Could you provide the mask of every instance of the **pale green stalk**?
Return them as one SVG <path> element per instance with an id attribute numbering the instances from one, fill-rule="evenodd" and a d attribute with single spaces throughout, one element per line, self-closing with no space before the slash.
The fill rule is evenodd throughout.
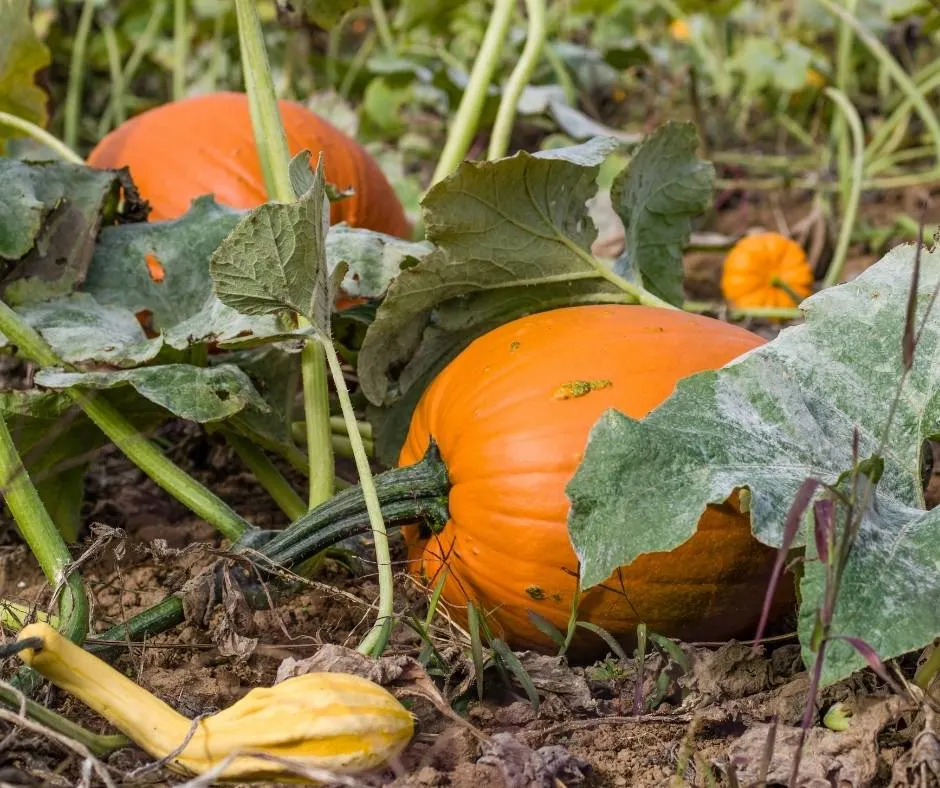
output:
<path id="1" fill-rule="evenodd" d="M 34 123 L 5 112 L 0 111 L 0 125 L 5 125 L 23 132 L 36 141 L 51 149 L 62 159 L 74 164 L 84 165 L 84 160 L 70 148 L 57 138 Z"/>
<path id="2" fill-rule="evenodd" d="M 754 318 L 792 320 L 803 318 L 803 311 L 797 308 L 779 307 L 748 307 L 744 308 L 726 307 L 722 304 L 696 301 L 688 301 L 683 304 L 683 310 L 694 313 L 713 312 L 719 313 L 726 312 L 731 319 L 739 319 Z"/>
<path id="3" fill-rule="evenodd" d="M 339 358 L 329 337 L 323 337 L 321 341 L 338 396 L 343 416 L 347 426 L 353 454 L 360 480 L 360 485 L 366 505 L 375 545 L 379 584 L 379 609 L 376 622 L 357 648 L 362 654 L 379 655 L 384 649 L 393 616 L 393 578 L 390 552 L 387 533 L 363 441 L 356 427 L 356 415 L 348 392 Z"/>
<path id="4" fill-rule="evenodd" d="M 856 109 L 843 92 L 833 88 L 826 88 L 825 93 L 835 104 L 847 121 L 851 134 L 853 146 L 853 165 L 851 175 L 850 191 L 843 204 L 843 213 L 838 240 L 829 268 L 823 282 L 823 288 L 831 287 L 839 281 L 843 269 L 856 219 L 861 194 L 862 182 L 864 175 L 864 132 L 861 120 Z"/>
<path id="5" fill-rule="evenodd" d="M 186 67 L 188 58 L 189 36 L 187 24 L 187 15 L 186 0 L 174 0 L 174 47 L 172 83 L 172 97 L 176 102 L 185 96 L 186 86 Z"/>
<path id="6" fill-rule="evenodd" d="M 248 95 L 254 134 L 269 199 L 285 203 L 292 202 L 295 197 L 289 176 L 290 153 L 277 104 L 277 100 L 259 17 L 253 0 L 236 0 L 239 37 L 246 91 Z M 324 403 L 324 390 L 327 378 L 321 353 L 308 342 L 302 353 L 301 362 L 304 393 L 304 406 L 308 435 L 314 441 L 308 443 L 309 479 L 310 487 L 309 500 L 311 508 L 333 495 L 334 465 L 330 437 L 328 400 Z"/>
<path id="7" fill-rule="evenodd" d="M 167 6 L 167 0 L 159 0 L 154 5 L 143 32 L 137 39 L 122 72 L 122 81 L 125 86 L 129 85 L 135 77 L 144 57 L 151 49 L 153 42 L 162 22 Z M 115 115 L 115 107 L 118 97 L 112 84 L 108 103 L 97 128 L 97 138 L 102 138 L 112 126 Z"/>
<path id="8" fill-rule="evenodd" d="M 903 99 L 886 119 L 873 133 L 866 149 L 866 162 L 877 161 L 885 151 L 886 147 L 891 147 L 889 143 L 895 130 L 902 127 L 902 123 L 908 116 L 914 105 L 910 96 L 905 95 Z M 918 86 L 918 91 L 923 95 L 927 95 L 940 87 L 940 72 L 934 74 L 927 80 Z"/>
<path id="9" fill-rule="evenodd" d="M 847 19 L 855 16 L 858 0 L 841 0 L 844 4 L 845 15 L 840 19 L 837 46 L 835 86 L 843 95 L 847 95 L 849 80 L 852 73 L 852 57 L 853 31 Z M 847 133 L 844 113 L 840 112 L 833 117 L 831 132 L 837 146 L 837 157 L 841 204 L 844 213 L 853 186 L 850 176 L 850 145 Z"/>
<path id="10" fill-rule="evenodd" d="M 389 23 L 387 14 L 382 0 L 370 0 L 370 5 L 374 22 L 381 42 L 384 49 L 389 53 L 394 54 L 396 49 L 394 40 Z"/>
<path id="11" fill-rule="evenodd" d="M 522 52 L 504 88 L 489 145 L 488 160 L 503 158 L 507 153 L 519 99 L 528 83 L 541 55 L 546 37 L 546 17 L 545 0 L 526 0 L 528 19 L 527 38 Z"/>
<path id="12" fill-rule="evenodd" d="M 221 430 L 227 442 L 259 483 L 267 492 L 290 521 L 298 519 L 308 511 L 306 504 L 267 456 L 258 446 L 235 430 L 224 426 Z"/>
<path id="13" fill-rule="evenodd" d="M 67 92 L 65 100 L 64 121 L 64 144 L 70 149 L 76 149 L 78 141 L 78 128 L 84 79 L 86 48 L 93 20 L 95 0 L 84 0 L 83 5 L 73 43 L 72 55 L 70 63 Z"/>
<path id="14" fill-rule="evenodd" d="M 327 360 L 321 342 L 308 341 L 302 351 L 301 362 L 305 419 L 305 435 L 309 466 L 308 502 L 310 510 L 330 498 L 334 492 L 335 463 L 329 416 L 329 391 L 326 364 Z M 322 456 L 313 457 L 318 451 Z"/>
<path id="15" fill-rule="evenodd" d="M 478 129 L 480 116 L 487 92 L 500 59 L 502 48 L 508 32 L 515 4 L 512 0 L 495 0 L 492 15 L 457 111 L 451 121 L 446 142 L 431 181 L 432 186 L 452 174 L 464 159 Z"/>
<path id="16" fill-rule="evenodd" d="M 125 89 L 121 64 L 119 46 L 113 24 L 103 24 L 102 29 L 108 59 L 111 84 L 111 95 L 114 105 L 114 110 L 117 124 L 122 123 L 126 118 L 123 101 L 123 97 Z"/>

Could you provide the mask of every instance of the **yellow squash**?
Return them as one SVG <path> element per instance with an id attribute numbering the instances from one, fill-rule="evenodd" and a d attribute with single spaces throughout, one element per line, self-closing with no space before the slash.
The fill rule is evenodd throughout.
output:
<path id="1" fill-rule="evenodd" d="M 22 661 L 99 713 L 153 757 L 161 759 L 175 753 L 167 765 L 180 772 L 202 774 L 235 755 L 219 777 L 237 781 L 284 779 L 292 776 L 281 763 L 251 756 L 261 754 L 289 759 L 306 767 L 351 774 L 379 767 L 404 749 L 413 734 L 413 716 L 386 690 L 365 678 L 343 673 L 312 673 L 291 678 L 272 687 L 254 689 L 230 707 L 194 723 L 95 656 L 67 640 L 46 624 L 36 623 L 22 629 L 17 640 L 39 637 L 43 646 L 20 651 Z"/>

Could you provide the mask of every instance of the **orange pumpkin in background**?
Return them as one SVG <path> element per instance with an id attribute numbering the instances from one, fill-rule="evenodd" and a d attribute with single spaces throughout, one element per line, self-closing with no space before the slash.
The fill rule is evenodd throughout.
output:
<path id="1" fill-rule="evenodd" d="M 795 307 L 803 299 L 811 295 L 814 278 L 813 271 L 801 246 L 794 241 L 774 232 L 765 232 L 744 237 L 731 249 L 724 262 L 721 283 L 722 294 L 732 307 Z"/>
<path id="2" fill-rule="evenodd" d="M 437 376 L 418 403 L 399 462 L 404 467 L 420 461 L 433 437 L 449 476 L 449 520 L 440 533 L 429 537 L 415 526 L 403 528 L 412 570 L 431 588 L 447 566 L 443 597 L 457 618 L 465 621 L 467 599 L 478 603 L 491 626 L 514 647 L 552 648 L 552 641 L 528 618 L 530 610 L 566 632 L 579 568 L 566 525 L 570 503 L 564 490 L 581 462 L 590 429 L 610 407 L 639 419 L 670 396 L 679 380 L 698 371 L 715 369 L 764 342 L 760 337 L 728 323 L 679 311 L 636 306 L 582 306 L 543 312 L 508 323 L 475 340 Z M 643 555 L 599 586 L 584 591 L 578 615 L 617 636 L 630 636 L 641 621 L 654 631 L 688 640 L 719 640 L 751 633 L 759 618 L 776 551 L 757 542 L 734 494 L 726 504 L 708 506 L 692 539 L 670 552 Z M 588 649 L 602 644 L 589 635 Z"/>
<path id="3" fill-rule="evenodd" d="M 100 168 L 129 167 L 133 180 L 151 208 L 150 220 L 167 220 L 179 217 L 188 210 L 193 198 L 212 193 L 218 202 L 237 209 L 251 209 L 266 201 L 266 192 L 255 142 L 247 96 L 243 93 L 219 92 L 192 97 L 160 106 L 132 118 L 103 138 L 88 157 L 88 165 Z M 331 220 L 400 237 L 410 237 L 410 228 L 403 207 L 378 165 L 360 144 L 299 103 L 283 100 L 278 103 L 292 156 L 305 149 L 311 150 L 313 163 L 322 151 L 326 180 L 341 190 L 353 189 L 355 194 L 331 205 Z"/>

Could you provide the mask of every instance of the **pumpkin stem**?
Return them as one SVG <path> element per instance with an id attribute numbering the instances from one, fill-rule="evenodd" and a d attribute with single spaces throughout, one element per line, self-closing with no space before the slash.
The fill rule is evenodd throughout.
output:
<path id="1" fill-rule="evenodd" d="M 393 527 L 423 522 L 433 530 L 440 530 L 449 518 L 447 501 L 450 485 L 447 470 L 436 444 L 432 439 L 424 458 L 413 465 L 389 470 L 374 478 L 377 496 L 387 525 Z M 344 539 L 370 530 L 364 496 L 359 486 L 348 488 L 309 512 L 263 545 L 258 551 L 272 562 L 288 566 L 301 562 Z"/>

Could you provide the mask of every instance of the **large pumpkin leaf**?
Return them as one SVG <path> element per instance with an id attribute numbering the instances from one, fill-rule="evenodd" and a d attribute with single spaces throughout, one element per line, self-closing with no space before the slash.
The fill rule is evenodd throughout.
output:
<path id="1" fill-rule="evenodd" d="M 385 459 L 395 455 L 410 413 L 425 383 L 474 338 L 499 324 L 531 312 L 580 303 L 613 302 L 628 303 L 633 299 L 605 277 L 606 270 L 588 251 L 597 234 L 584 205 L 597 191 L 596 179 L 602 162 L 620 144 L 613 140 L 596 139 L 582 145 L 535 154 L 521 153 L 500 161 L 462 164 L 456 174 L 432 188 L 423 201 L 428 238 L 440 248 L 403 272 L 390 287 L 360 351 L 358 370 L 364 393 L 373 404 L 389 410 L 373 410 L 372 416 L 383 422 L 379 431 Z"/>
<path id="2" fill-rule="evenodd" d="M 24 162 L 0 157 L 0 273 L 3 299 L 14 306 L 49 299 L 72 292 L 84 280 L 95 246 L 95 240 L 103 221 L 110 222 L 117 206 L 122 181 L 116 172 L 99 171 L 64 162 Z"/>
<path id="3" fill-rule="evenodd" d="M 42 126 L 47 122 L 46 103 L 47 97 L 42 89 L 35 84 L 36 73 L 50 64 L 50 51 L 37 37 L 30 20 L 28 0 L 0 0 L 0 67 L 0 110 Z M 4 125 L 0 125 L 0 154 L 4 153 L 4 140 L 17 132 Z"/>
<path id="4" fill-rule="evenodd" d="M 325 247 L 329 270 L 333 271 L 338 265 L 345 264 L 348 268 L 341 289 L 350 296 L 377 298 L 384 296 L 390 285 L 399 275 L 402 269 L 416 263 L 431 253 L 435 247 L 428 242 L 412 242 L 368 230 L 352 228 L 344 223 L 332 226 L 326 237 Z"/>
<path id="5" fill-rule="evenodd" d="M 585 588 L 604 581 L 614 569 L 647 552 L 670 551 L 690 538 L 707 503 L 724 501 L 735 488 L 749 488 L 753 533 L 765 544 L 780 546 L 785 515 L 801 483 L 810 476 L 832 483 L 852 467 L 853 430 L 859 429 L 861 458 L 876 454 L 902 373 L 902 338 L 914 250 L 908 246 L 897 248 L 853 282 L 821 292 L 803 303 L 807 323 L 783 331 L 778 338 L 717 371 L 698 374 L 680 382 L 672 396 L 640 422 L 610 410 L 593 428 L 581 466 L 568 487 L 571 537 L 580 559 Z M 940 311 L 934 310 L 927 322 L 883 452 L 884 471 L 847 568 L 834 620 L 834 633 L 862 638 L 887 659 L 929 643 L 940 631 L 940 509 L 925 511 L 920 475 L 922 442 L 940 436 Z M 808 663 L 812 658 L 807 645 L 822 595 L 822 567 L 819 561 L 806 562 L 799 630 Z M 829 684 L 866 664 L 847 642 L 832 643 L 822 674 Z M 940 250 L 923 255 L 917 303 L 921 320 L 940 277 Z"/>
<path id="6" fill-rule="evenodd" d="M 129 385 L 149 401 L 160 405 L 178 417 L 202 423 L 222 420 L 230 417 L 249 405 L 263 411 L 268 407 L 244 372 L 231 364 L 202 368 L 184 364 L 167 364 L 154 367 L 144 367 L 130 370 L 91 372 L 72 372 L 50 369 L 41 371 L 35 376 L 37 385 L 52 389 L 66 389 L 74 387 L 89 389 L 108 389 Z"/>
<path id="7" fill-rule="evenodd" d="M 692 217 L 706 210 L 712 200 L 714 176 L 712 165 L 697 158 L 698 135 L 694 124 L 670 122 L 658 128 L 638 146 L 627 168 L 615 178 L 611 191 L 612 202 L 626 229 L 626 250 L 613 268 L 617 273 L 631 281 L 642 283 L 647 290 L 676 306 L 683 302 L 683 251 L 690 237 Z"/>

